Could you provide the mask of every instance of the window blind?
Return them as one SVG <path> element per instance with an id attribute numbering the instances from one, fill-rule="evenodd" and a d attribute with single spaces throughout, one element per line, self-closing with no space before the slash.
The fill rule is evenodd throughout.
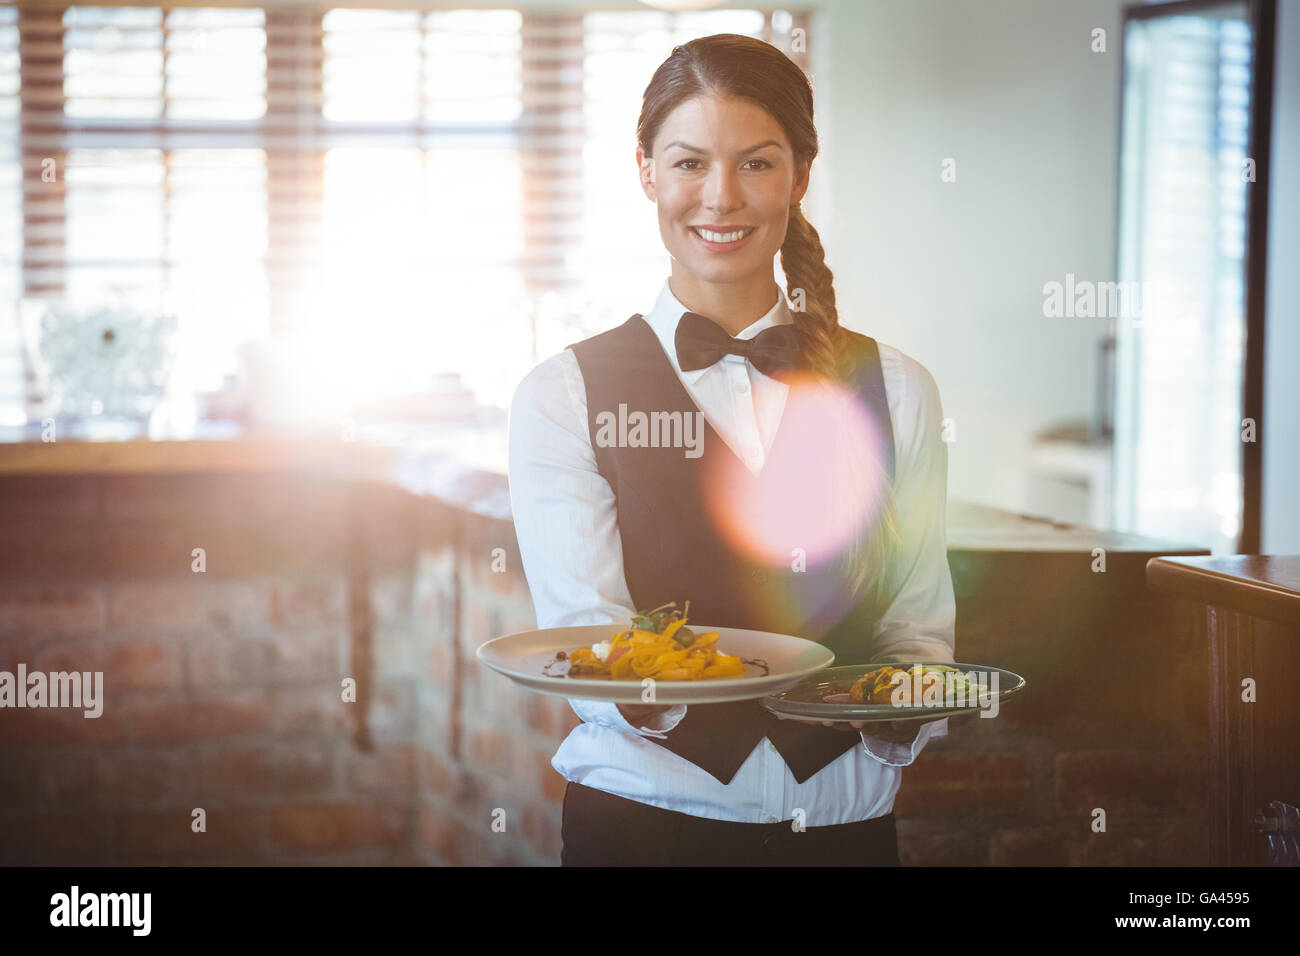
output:
<path id="1" fill-rule="evenodd" d="M 18 427 L 24 423 L 24 408 L 27 391 L 25 368 L 20 343 L 17 306 L 22 286 L 21 263 L 23 241 L 22 176 L 18 145 L 20 90 L 18 46 L 18 11 L 12 7 L 0 7 L 0 427 Z"/>
<path id="2" fill-rule="evenodd" d="M 1116 518 L 1119 529 L 1208 545 L 1217 553 L 1234 552 L 1241 519 L 1246 197 L 1245 163 L 1249 137 L 1251 39 L 1244 4 L 1226 4 L 1217 10 L 1131 21 L 1126 39 L 1119 254 L 1120 280 L 1142 283 L 1138 321 L 1122 321 L 1117 327 Z"/>
<path id="3" fill-rule="evenodd" d="M 271 334 L 288 345 L 304 392 L 337 401 L 388 391 L 424 392 L 456 373 L 485 401 L 504 406 L 518 378 L 542 356 L 645 307 L 667 270 L 653 209 L 636 184 L 634 133 L 642 89 L 674 43 L 714 32 L 746 33 L 779 45 L 807 70 L 806 53 L 790 51 L 790 32 L 809 23 L 804 12 L 738 10 L 698 12 L 392 8 L 300 5 L 202 8 L 181 5 L 93 6 L 20 3 L 0 13 L 0 193 L 15 211 L 0 238 L 0 293 L 6 301 L 128 302 L 177 312 L 181 326 L 173 389 L 211 390 L 239 367 L 243 344 Z M 30 372 L 24 381 L 12 314 L 0 336 L 0 423 L 42 417 Z"/>

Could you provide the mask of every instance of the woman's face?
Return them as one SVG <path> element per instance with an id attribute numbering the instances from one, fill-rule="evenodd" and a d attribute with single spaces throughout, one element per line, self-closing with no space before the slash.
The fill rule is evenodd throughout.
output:
<path id="1" fill-rule="evenodd" d="M 699 282 L 728 284 L 756 278 L 771 283 L 774 257 L 779 251 L 786 235 L 790 205 L 802 199 L 808 183 L 808 163 L 796 165 L 789 142 L 780 126 L 768 112 L 747 101 L 708 95 L 683 102 L 661 124 L 648 158 L 638 146 L 637 157 L 643 190 L 656 203 L 661 237 L 671 256 Z M 700 235 L 701 228 L 710 233 L 710 238 Z"/>

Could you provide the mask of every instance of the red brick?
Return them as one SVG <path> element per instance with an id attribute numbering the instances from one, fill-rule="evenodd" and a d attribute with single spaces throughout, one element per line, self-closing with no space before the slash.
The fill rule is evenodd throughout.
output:
<path id="1" fill-rule="evenodd" d="M 503 611 L 504 633 L 515 633 L 533 630 L 537 629 L 537 620 L 530 593 L 525 582 L 521 583 L 516 578 L 516 591 L 512 599 L 504 605 Z"/>
<path id="2" fill-rule="evenodd" d="M 901 816 L 972 810 L 1008 811 L 1022 809 L 1029 792 L 1029 774 L 1023 757 L 1018 754 L 978 754 L 927 752 L 924 757 L 905 769 L 894 809 Z"/>
<path id="3" fill-rule="evenodd" d="M 481 728 L 470 731 L 470 758 L 477 766 L 504 770 L 510 764 L 508 759 L 512 746 L 512 737 L 487 728 Z"/>
<path id="4" fill-rule="evenodd" d="M 82 865 L 108 862 L 111 851 L 111 819 L 107 813 L 76 813 L 0 818 L 0 863 L 32 865 Z"/>
<path id="5" fill-rule="evenodd" d="M 122 742 L 125 737 L 122 709 L 127 703 L 111 695 L 111 688 L 104 687 L 103 711 L 99 717 L 85 717 L 85 708 L 6 708 L 0 711 L 0 741 L 18 745 L 43 746 L 55 744 L 102 745 Z"/>
<path id="6" fill-rule="evenodd" d="M 127 702 L 123 709 L 123 718 L 129 739 L 145 741 L 178 740 L 257 732 L 269 729 L 272 722 L 272 701 L 265 689 L 247 690 L 232 689 L 222 693 L 212 692 L 181 697 L 170 693 L 161 695 L 139 696 Z"/>
<path id="7" fill-rule="evenodd" d="M 22 752 L 9 748 L 0 761 L 0 806 L 10 813 L 36 810 L 39 801 L 38 768 L 41 763 L 40 757 L 33 751 Z"/>
<path id="8" fill-rule="evenodd" d="M 445 623 L 451 611 L 450 593 L 454 561 L 448 555 L 446 561 L 426 553 L 421 555 L 419 565 L 414 573 L 412 601 L 412 614 L 414 620 L 431 624 L 438 636 L 445 636 Z"/>
<path id="9" fill-rule="evenodd" d="M 910 820 L 900 819 L 898 829 L 899 855 L 903 866 L 984 866 L 988 864 L 989 850 L 987 836 L 964 829 L 959 832 L 917 834 L 909 831 L 906 825 Z"/>
<path id="10" fill-rule="evenodd" d="M 341 574 L 326 580 L 314 579 L 307 581 L 276 583 L 269 588 L 269 615 L 272 626 L 296 629 L 327 626 L 342 627 L 348 625 L 348 592 L 346 579 Z"/>
<path id="11" fill-rule="evenodd" d="M 452 804 L 465 813 L 472 814 L 479 812 L 490 800 L 494 800 L 494 795 L 497 791 L 497 785 L 484 776 L 464 765 L 455 767 L 455 783 Z"/>
<path id="12" fill-rule="evenodd" d="M 260 524 L 248 518 L 233 523 L 219 524 L 207 517 L 177 524 L 159 518 L 110 522 L 101 531 L 93 571 L 123 582 L 134 582 L 144 578 L 161 576 L 178 581 L 198 578 L 210 583 L 288 574 L 336 573 L 343 556 L 336 527 L 309 523 L 296 516 L 282 516 Z M 205 569 L 201 572 L 193 570 L 195 547 L 205 550 Z M 42 566 L 48 566 L 49 556 L 42 555 Z"/>
<path id="13" fill-rule="evenodd" d="M 186 679 L 191 685 L 201 687 L 234 684 L 246 685 L 270 682 L 270 651 L 266 642 L 256 637 L 248 638 L 206 634 L 194 637 L 185 642 Z"/>
<path id="14" fill-rule="evenodd" d="M 347 497 L 352 490 L 343 484 L 324 476 L 287 475 L 258 478 L 254 487 L 252 501 L 258 518 L 273 521 L 282 516 L 305 516 L 317 524 L 323 523 L 322 516 L 342 518 L 347 501 Z"/>
<path id="15" fill-rule="evenodd" d="M 142 519 L 120 520 L 116 516 L 101 528 L 99 560 L 105 576 L 118 583 L 129 583 L 161 577 L 179 584 L 192 583 L 196 579 L 209 584 L 216 577 L 228 577 L 235 569 L 245 570 L 248 562 L 241 556 L 254 549 L 257 533 L 250 535 L 231 525 L 215 526 L 209 517 L 178 521 L 160 515 Z M 195 548 L 204 550 L 204 571 L 195 571 Z"/>
<path id="16" fill-rule="evenodd" d="M 418 811 L 417 824 L 419 845 L 435 853 L 441 864 L 447 865 L 460 855 L 457 844 L 458 824 L 450 819 L 439 809 L 428 804 L 420 804 Z"/>
<path id="17" fill-rule="evenodd" d="M 999 831 L 992 839 L 990 849 L 990 860 L 992 865 L 1003 866 L 1067 866 L 1072 864 L 1069 846 L 1061 833 L 1049 828 L 1011 829 Z"/>
<path id="18" fill-rule="evenodd" d="M 325 626 L 321 628 L 274 633 L 270 642 L 270 678 L 279 682 L 299 682 L 342 678 L 347 673 L 342 654 L 349 638 L 344 627 Z"/>
<path id="19" fill-rule="evenodd" d="M 11 632 L 40 635 L 103 630 L 107 623 L 107 603 L 103 589 L 98 586 L 50 585 L 11 586 L 0 589 L 0 633 Z"/>
<path id="20" fill-rule="evenodd" d="M 358 791 L 406 791 L 413 785 L 415 774 L 415 746 L 406 742 L 378 742 L 372 751 L 363 751 L 351 746 L 347 752 L 344 763 L 344 779 L 349 786 Z"/>
<path id="21" fill-rule="evenodd" d="M 112 521 L 163 520 L 173 523 L 182 523 L 196 519 L 218 517 L 229 521 L 250 510 L 252 493 L 256 490 L 255 481 L 245 476 L 213 475 L 160 475 L 140 474 L 107 476 L 102 479 L 102 488 L 105 499 L 104 510 Z"/>
<path id="22" fill-rule="evenodd" d="M 45 526 L 47 536 L 51 529 L 66 524 L 80 526 L 102 520 L 103 510 L 103 481 L 99 476 L 85 475 L 7 475 L 3 480 L 3 491 L 0 495 L 0 526 L 6 526 L 13 521 L 26 521 Z"/>
<path id="23" fill-rule="evenodd" d="M 1156 809 L 1199 806 L 1208 803 L 1208 765 L 1205 756 L 1182 753 L 1147 752 L 1116 750 L 1058 754 L 1055 761 L 1056 791 L 1059 804 L 1066 809 L 1089 811 L 1096 807 L 1104 807 L 1110 813 L 1119 808 L 1138 806 Z"/>
<path id="24" fill-rule="evenodd" d="M 387 677 L 405 677 L 417 672 L 422 657 L 407 629 L 392 624 L 378 624 L 373 633 L 373 650 L 376 674 Z"/>
<path id="25" fill-rule="evenodd" d="M 542 736 L 549 736 L 551 732 L 551 723 L 553 711 L 546 696 L 532 693 L 527 693 L 515 696 L 513 711 L 522 726 Z"/>
<path id="26" fill-rule="evenodd" d="M 547 700 L 552 712 L 552 731 L 558 742 L 563 739 L 582 722 L 565 698 L 547 696 Z"/>
<path id="27" fill-rule="evenodd" d="M 524 835 L 534 852 L 547 863 L 559 864 L 562 846 L 560 814 L 552 808 L 528 804 L 523 809 Z"/>
<path id="28" fill-rule="evenodd" d="M 455 791 L 455 774 L 449 762 L 441 755 L 425 749 L 422 753 L 423 782 L 433 794 L 449 796 Z"/>
<path id="29" fill-rule="evenodd" d="M 103 786 L 111 795 L 110 799 L 113 804 L 136 805 L 162 804 L 175 805 L 194 795 L 197 791 L 194 785 L 193 759 L 188 748 L 162 748 L 115 750 L 104 754 L 102 762 Z"/>
<path id="30" fill-rule="evenodd" d="M 558 773 L 551 764 L 552 753 L 548 752 L 537 752 L 535 758 L 536 778 L 539 794 L 543 799 L 556 806 L 562 805 L 566 782 L 565 778 Z"/>
<path id="31" fill-rule="evenodd" d="M 1209 862 L 1209 842 L 1205 836 L 1209 815 L 1170 815 L 1162 813 L 1120 811 L 1107 814 L 1107 832 L 1094 834 L 1091 829 L 1092 817 L 1082 814 L 1075 822 L 1076 864 L 1086 866 L 1207 866 Z"/>
<path id="32" fill-rule="evenodd" d="M 284 733 L 307 731 L 326 733 L 341 733 L 352 729 L 355 710 L 360 704 L 343 702 L 342 686 L 340 682 L 297 687 L 278 686 L 273 689 L 273 724 L 276 731 Z"/>
<path id="33" fill-rule="evenodd" d="M 40 648 L 28 669 L 46 672 L 103 672 L 105 687 L 129 689 L 176 686 L 182 682 L 182 648 L 175 643 L 163 642 L 126 643 L 106 641 L 100 637 L 86 640 L 61 641 Z"/>
<path id="34" fill-rule="evenodd" d="M 466 609 L 466 615 L 468 627 L 465 632 L 468 642 L 466 649 L 472 652 L 485 642 L 501 635 L 493 633 L 491 614 L 489 608 L 480 601 L 471 601 Z"/>
<path id="35" fill-rule="evenodd" d="M 427 675 L 432 681 L 441 686 L 451 686 L 454 661 L 455 649 L 448 640 L 440 640 L 435 642 L 429 653 Z"/>
<path id="36" fill-rule="evenodd" d="M 129 687 L 159 687 L 174 686 L 182 683 L 182 647 L 173 643 L 123 643 L 107 645 L 106 649 L 108 658 L 106 673 L 114 674 L 114 685 Z"/>
<path id="37" fill-rule="evenodd" d="M 254 744 L 226 747 L 214 752 L 203 753 L 196 758 L 196 771 L 199 790 L 206 798 L 214 796 L 315 795 L 332 788 L 334 779 L 332 744 L 275 742 L 271 744 Z"/>
<path id="38" fill-rule="evenodd" d="M 272 815 L 272 835 L 275 843 L 288 848 L 335 849 L 397 845 L 407 833 L 410 811 L 402 804 L 321 804 L 282 806 L 274 808 Z"/>
<path id="39" fill-rule="evenodd" d="M 0 580 L 14 580 L 71 581 L 79 579 L 97 579 L 103 577 L 109 566 L 103 552 L 103 529 L 97 525 L 70 525 L 64 522 L 7 521 L 0 518 L 0 528 L 4 528 L 4 535 L 0 537 Z"/>
<path id="40" fill-rule="evenodd" d="M 1026 729 L 1040 731 L 1077 726 L 1079 722 L 1072 706 L 1065 706 L 1062 702 L 1074 700 L 1072 690 L 1065 681 L 1057 682 L 1044 679 L 1036 672 L 1035 682 L 1005 701 L 1000 702 L 998 716 L 992 719 L 994 725 L 1010 730 Z M 987 723 L 988 719 L 976 718 Z"/>
<path id="41" fill-rule="evenodd" d="M 371 729 L 376 732 L 413 732 L 415 727 L 416 699 L 414 686 L 412 680 L 381 680 L 376 682 L 369 714 L 369 721 Z M 362 706 L 360 700 L 356 706 Z"/>
<path id="42" fill-rule="evenodd" d="M 42 753 L 39 759 L 37 772 L 38 790 L 38 806 L 47 811 L 56 812 L 92 805 L 106 801 L 111 795 L 104 787 L 105 780 L 104 755 L 93 752 Z"/>
<path id="43" fill-rule="evenodd" d="M 464 866 L 493 866 L 500 865 L 510 852 L 513 845 L 523 845 L 522 836 L 512 837 L 510 832 L 493 832 L 486 823 L 482 830 L 468 829 L 460 833 L 459 854 L 455 865 Z"/>
<path id="44" fill-rule="evenodd" d="M 450 749 L 451 744 L 451 736 L 450 732 L 452 703 L 450 697 L 439 690 L 426 686 L 421 689 L 417 704 L 418 730 L 418 738 L 423 745 L 442 750 Z"/>
<path id="45" fill-rule="evenodd" d="M 118 857 L 126 860 L 171 857 L 190 859 L 219 854 L 237 853 L 241 859 L 248 857 L 263 844 L 268 825 L 268 813 L 265 809 L 249 807 L 229 808 L 204 808 L 204 832 L 194 832 L 194 807 L 180 807 L 172 811 L 134 812 L 121 814 L 117 819 L 115 847 Z"/>
<path id="46" fill-rule="evenodd" d="M 17 663 L 28 663 L 32 661 L 37 650 L 44 643 L 44 638 L 26 634 L 0 635 L 0 670 L 16 673 Z"/>
<path id="47" fill-rule="evenodd" d="M 397 574 L 387 573 L 372 576 L 369 594 L 372 614 L 377 625 L 398 630 L 404 630 L 411 620 L 412 606 L 412 568 L 404 567 Z"/>
<path id="48" fill-rule="evenodd" d="M 493 563 L 491 558 L 485 568 L 488 583 L 494 592 L 501 595 L 511 595 L 518 589 L 517 577 L 519 573 L 517 569 L 519 561 L 518 555 L 512 556 L 508 551 L 503 559 L 505 563 L 505 570 L 501 571 L 492 570 Z"/>
<path id="49" fill-rule="evenodd" d="M 420 845 L 436 853 L 442 863 L 454 866 L 474 866 L 491 865 L 509 851 L 509 821 L 505 833 L 491 832 L 491 817 L 485 814 L 481 832 L 445 815 L 435 806 L 424 804 L 420 806 L 418 822 Z"/>
<path id="50" fill-rule="evenodd" d="M 164 631 L 221 631 L 232 634 L 258 633 L 267 627 L 269 620 L 269 599 L 265 588 L 250 581 L 227 581 L 194 573 L 194 580 L 184 579 L 169 583 L 121 584 L 113 593 L 112 624 L 114 628 L 133 632 Z"/>

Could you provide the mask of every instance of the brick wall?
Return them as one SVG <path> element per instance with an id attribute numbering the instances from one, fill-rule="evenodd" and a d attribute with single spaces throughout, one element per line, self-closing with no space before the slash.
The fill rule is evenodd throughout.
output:
<path id="1" fill-rule="evenodd" d="M 6 478 L 0 485 L 0 669 L 104 671 L 106 705 L 99 719 L 59 709 L 0 710 L 0 863 L 557 864 L 563 780 L 549 766 L 556 745 L 578 721 L 564 700 L 523 693 L 477 663 L 475 648 L 490 637 L 535 626 L 511 523 L 377 487 L 350 487 L 301 476 Z M 1029 677 L 1032 686 L 994 721 L 965 717 L 906 771 L 897 804 L 902 856 L 907 863 L 1198 863 L 1206 859 L 1205 662 L 1179 617 L 1192 611 L 1146 594 L 1137 557 L 1114 560 L 1106 575 L 1091 574 L 1088 557 L 952 553 L 959 603 L 958 658 L 1007 667 Z M 1107 833 L 1090 830 L 1094 807 L 1107 810 Z M 341 700 L 344 678 L 357 681 L 357 703 Z M 192 810 L 206 811 L 206 833 L 191 832 Z M 193 548 L 205 549 L 206 571 L 192 571 Z M 504 549 L 505 572 L 492 571 L 494 548 Z"/>
<path id="2" fill-rule="evenodd" d="M 1208 665 L 1205 649 L 1195 644 L 1194 607 L 1152 595 L 1144 586 L 1145 553 L 1109 553 L 1105 573 L 1094 572 L 1092 552 L 1031 554 L 949 551 L 958 605 L 957 660 L 1001 666 L 1027 677 L 1028 687 L 1005 704 L 997 719 L 969 717 L 949 720 L 950 735 L 929 745 L 915 765 L 905 771 L 895 807 L 899 819 L 900 853 L 904 863 L 971 865 L 1199 865 L 1208 864 Z M 1105 831 L 1094 830 L 1095 810 L 1104 810 Z"/>

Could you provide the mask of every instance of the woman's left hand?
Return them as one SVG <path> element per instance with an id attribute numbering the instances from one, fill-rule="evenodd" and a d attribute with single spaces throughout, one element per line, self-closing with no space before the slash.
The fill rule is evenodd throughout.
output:
<path id="1" fill-rule="evenodd" d="M 865 722 L 861 721 L 839 722 L 825 721 L 821 721 L 821 725 L 844 731 L 858 731 L 863 727 Z M 792 719 L 780 714 L 776 714 L 778 719 Z M 799 721 L 805 723 L 810 723 L 813 721 Z"/>
<path id="2" fill-rule="evenodd" d="M 866 732 L 870 736 L 896 743 L 909 743 L 914 740 L 921 725 L 930 721 L 913 722 L 907 721 L 872 721 Z M 860 731 L 867 727 L 867 722 L 861 721 L 838 722 L 821 721 L 822 725 L 841 731 L 852 732 Z M 777 714 L 778 719 L 788 719 L 783 715 Z"/>

